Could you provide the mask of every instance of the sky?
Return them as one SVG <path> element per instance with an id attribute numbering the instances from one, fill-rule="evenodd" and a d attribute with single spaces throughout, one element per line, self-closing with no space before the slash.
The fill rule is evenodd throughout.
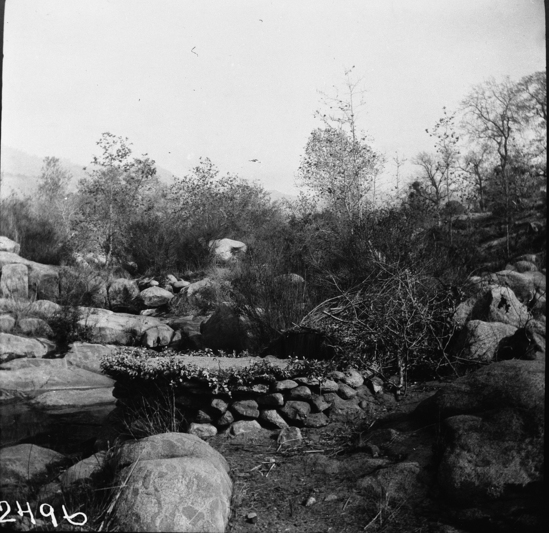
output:
<path id="1" fill-rule="evenodd" d="M 285 193 L 296 193 L 295 177 L 309 134 L 320 125 L 314 111 L 323 109 L 322 93 L 332 95 L 343 86 L 345 70 L 353 67 L 354 80 L 360 79 L 365 104 L 357 118 L 358 126 L 368 134 L 375 149 L 385 154 L 388 163 L 382 180 L 388 188 L 394 176 L 394 153 L 409 159 L 403 171 L 414 172 L 409 160 L 420 151 L 433 149 L 426 131 L 442 116 L 442 108 L 455 109 L 471 87 L 492 77 L 499 79 L 507 75 L 514 79 L 546 68 L 544 0 L 56 0 L 7 0 L 5 13 L 2 112 L 2 143 L 34 155 L 64 157 L 85 167 L 98 152 L 96 143 L 104 131 L 130 139 L 136 156 L 145 153 L 178 177 L 183 175 L 203 157 L 209 157 L 223 173 L 230 172 Z"/>

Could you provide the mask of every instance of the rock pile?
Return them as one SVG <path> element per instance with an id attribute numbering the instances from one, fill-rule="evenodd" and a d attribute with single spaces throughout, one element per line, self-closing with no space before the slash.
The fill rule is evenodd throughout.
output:
<path id="1" fill-rule="evenodd" d="M 352 368 L 344 372 L 332 372 L 328 378 L 322 381 L 303 377 L 276 381 L 272 384 L 260 383 L 249 386 L 241 386 L 232 390 L 230 394 L 214 394 L 207 385 L 198 381 L 186 381 L 174 389 L 175 404 L 180 409 L 189 425 L 188 432 L 206 439 L 222 431 L 229 431 L 233 434 L 256 430 L 262 426 L 268 429 L 281 429 L 289 426 L 315 428 L 326 426 L 330 421 L 331 416 L 352 412 L 359 418 L 367 418 L 371 412 L 375 396 L 371 373 L 363 374 Z M 131 406 L 133 402 L 142 403 L 142 395 L 147 392 L 141 387 L 134 388 L 118 381 L 113 393 L 119 400 L 120 406 Z M 225 358 L 224 363 L 234 364 L 241 360 Z M 215 358 L 219 363 L 223 358 Z M 279 364 L 287 364 L 279 360 Z"/>

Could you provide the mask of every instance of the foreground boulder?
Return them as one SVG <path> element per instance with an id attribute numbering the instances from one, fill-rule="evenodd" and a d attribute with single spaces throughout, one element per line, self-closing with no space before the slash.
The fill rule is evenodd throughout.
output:
<path id="1" fill-rule="evenodd" d="M 117 477 L 121 485 L 125 481 L 113 514 L 113 527 L 119 527 L 129 531 L 174 532 L 224 532 L 229 518 L 232 483 L 228 475 L 228 467 L 224 458 L 198 437 L 188 434 L 169 433 L 150 437 L 124 445 L 117 458 L 119 470 Z"/>
<path id="2" fill-rule="evenodd" d="M 41 478 L 45 477 L 51 467 L 66 462 L 67 458 L 63 455 L 55 451 L 30 444 L 22 444 L 13 446 L 0 449 L 0 468 L 2 474 L 0 478 L 0 496 L 11 501 L 16 500 L 29 500 L 31 484 Z"/>
<path id="3" fill-rule="evenodd" d="M 415 413 L 426 422 L 443 422 L 444 438 L 442 457 L 438 470 L 438 482 L 445 495 L 455 501 L 465 505 L 473 505 L 526 491 L 543 482 L 544 448 L 545 389 L 545 359 L 531 361 L 510 360 L 492 364 L 455 381 L 419 405 Z"/>

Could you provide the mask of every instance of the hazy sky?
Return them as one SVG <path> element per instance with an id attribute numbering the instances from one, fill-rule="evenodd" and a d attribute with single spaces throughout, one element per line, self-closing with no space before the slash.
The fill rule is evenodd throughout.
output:
<path id="1" fill-rule="evenodd" d="M 471 87 L 491 77 L 508 75 L 515 79 L 545 68 L 545 18 L 543 0 L 115 0 L 7 0 L 5 12 L 2 143 L 35 155 L 65 157 L 85 166 L 90 162 L 102 131 L 130 138 L 137 156 L 144 152 L 178 176 L 197 163 L 200 156 L 207 156 L 223 171 L 258 180 L 267 188 L 292 193 L 296 170 L 310 132 L 319 124 L 313 115 L 320 105 L 319 91 L 329 92 L 343 81 L 344 69 L 355 65 L 354 73 L 363 78 L 366 102 L 358 124 L 372 137 L 374 146 L 391 158 L 396 150 L 409 158 L 432 145 L 424 129 L 432 127 L 445 107 L 455 108 Z"/>

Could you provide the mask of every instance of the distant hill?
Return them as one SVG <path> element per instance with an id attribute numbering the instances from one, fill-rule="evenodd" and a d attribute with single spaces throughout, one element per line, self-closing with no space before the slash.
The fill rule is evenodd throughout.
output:
<path id="1" fill-rule="evenodd" d="M 12 193 L 19 195 L 23 195 L 32 194 L 37 188 L 44 157 L 29 154 L 21 150 L 12 148 L 3 144 L 1 146 L 1 162 L 0 162 L 2 177 L 0 196 L 5 198 Z M 69 191 L 75 191 L 80 180 L 87 176 L 84 166 L 77 164 L 66 158 L 59 157 L 61 166 L 72 174 L 72 179 L 69 185 Z M 173 173 L 163 168 L 157 166 L 157 174 L 161 182 L 168 184 L 173 183 Z"/>
<path id="2" fill-rule="evenodd" d="M 5 198 L 11 194 L 24 195 L 32 194 L 37 188 L 44 158 L 1 144 L 0 162 L 2 177 L 0 192 L 0 197 Z M 59 157 L 62 167 L 72 173 L 72 179 L 69 185 L 69 191 L 75 191 L 79 181 L 88 175 L 83 169 L 84 165 L 77 164 L 66 158 Z M 158 179 L 169 186 L 174 182 L 173 172 L 156 165 Z M 295 200 L 297 197 L 274 190 L 267 190 L 273 200 Z"/>
<path id="3" fill-rule="evenodd" d="M 276 190 L 269 190 L 265 191 L 268 192 L 273 200 L 277 201 L 278 200 L 282 200 L 295 201 L 297 198 L 297 196 L 284 193 L 281 192 Z"/>

